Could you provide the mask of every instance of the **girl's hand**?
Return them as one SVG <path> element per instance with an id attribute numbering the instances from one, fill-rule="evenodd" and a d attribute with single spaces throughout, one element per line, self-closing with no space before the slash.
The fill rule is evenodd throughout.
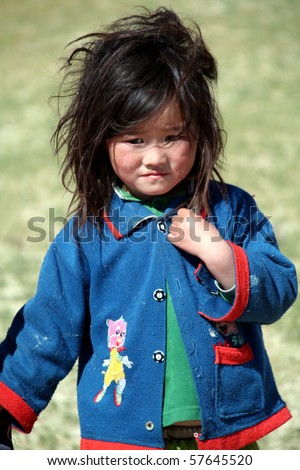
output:
<path id="1" fill-rule="evenodd" d="M 232 252 L 228 243 L 223 239 L 215 226 L 190 210 L 185 208 L 181 208 L 176 215 L 172 217 L 171 224 L 169 228 L 168 241 L 178 248 L 186 252 L 199 258 L 206 266 L 213 276 L 225 290 L 232 288 L 235 284 L 234 267 Z"/>

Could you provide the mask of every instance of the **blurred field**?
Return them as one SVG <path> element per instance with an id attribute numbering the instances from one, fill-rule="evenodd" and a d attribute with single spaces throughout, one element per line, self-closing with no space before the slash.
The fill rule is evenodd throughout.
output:
<path id="1" fill-rule="evenodd" d="M 0 60 L 1 66 L 0 93 L 0 210 L 2 221 L 0 236 L 0 330 L 2 338 L 16 311 L 34 292 L 41 261 L 49 243 L 50 235 L 62 227 L 59 221 L 49 227 L 49 208 L 54 208 L 57 216 L 64 216 L 70 198 L 61 188 L 58 163 L 52 156 L 49 140 L 56 121 L 55 112 L 49 107 L 48 97 L 55 92 L 58 81 L 58 60 L 64 53 L 64 45 L 80 35 L 98 29 L 114 18 L 132 11 L 132 7 L 142 3 L 123 0 L 110 1 L 104 0 L 0 0 Z M 164 6 L 171 6 L 181 15 L 195 19 L 202 27 L 203 34 L 219 62 L 219 78 L 218 95 L 228 137 L 224 175 L 227 181 L 242 186 L 255 196 L 265 214 L 271 216 L 282 251 L 294 260 L 298 269 L 300 262 L 299 225 L 300 127 L 299 107 L 300 99 L 300 2 L 296 0 L 210 0 L 192 0 L 188 2 L 174 0 L 165 2 Z M 300 449 L 300 315 L 300 309 L 298 301 L 280 322 L 264 329 L 265 338 L 279 387 L 295 418 L 260 442 L 263 449 Z M 15 434 L 14 439 L 16 449 L 78 449 L 79 436 L 76 410 L 76 369 L 60 384 L 50 406 L 43 412 L 30 436 Z M 47 238 L 41 243 L 29 243 L 26 238 L 31 235 L 27 225 L 29 219 L 36 216 L 43 217 Z M 146 1 L 149 8 L 160 6 L 161 2 Z"/>

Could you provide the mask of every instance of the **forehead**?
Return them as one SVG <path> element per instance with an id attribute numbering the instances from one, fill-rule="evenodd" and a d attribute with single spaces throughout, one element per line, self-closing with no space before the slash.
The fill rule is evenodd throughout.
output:
<path id="1" fill-rule="evenodd" d="M 158 128 L 160 129 L 167 130 L 180 131 L 184 126 L 182 117 L 179 106 L 177 101 L 173 100 L 168 103 L 164 108 L 158 111 L 155 115 L 138 125 L 133 128 L 137 131 L 141 131 L 154 129 Z"/>

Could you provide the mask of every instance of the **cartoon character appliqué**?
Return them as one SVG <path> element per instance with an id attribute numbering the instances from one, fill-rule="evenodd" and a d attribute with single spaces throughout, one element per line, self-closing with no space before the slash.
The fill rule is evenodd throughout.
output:
<path id="1" fill-rule="evenodd" d="M 94 397 L 94 402 L 97 403 L 101 401 L 105 394 L 110 384 L 114 381 L 116 385 L 114 392 L 114 399 L 115 405 L 119 407 L 122 401 L 122 395 L 126 385 L 126 381 L 124 369 L 124 365 L 129 368 L 131 368 L 133 364 L 128 358 L 128 356 L 121 356 L 120 352 L 124 350 L 124 346 L 126 335 L 127 324 L 121 315 L 118 320 L 114 321 L 109 318 L 106 322 L 108 329 L 108 346 L 110 350 L 110 358 L 103 361 L 103 367 L 108 367 L 105 373 L 103 370 L 104 378 L 104 382 L 103 387 L 98 394 Z"/>
<path id="2" fill-rule="evenodd" d="M 239 332 L 238 325 L 234 322 L 229 322 L 221 321 L 216 323 L 216 328 L 219 333 L 226 338 L 226 341 L 227 345 L 234 347 L 238 347 L 244 345 L 245 342 L 243 337 Z"/>

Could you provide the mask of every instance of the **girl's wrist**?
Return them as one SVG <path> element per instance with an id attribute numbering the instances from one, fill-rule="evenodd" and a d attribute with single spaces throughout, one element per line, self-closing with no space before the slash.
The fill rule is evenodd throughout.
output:
<path id="1" fill-rule="evenodd" d="M 231 248 L 225 240 L 223 240 L 215 243 L 213 249 L 207 250 L 206 256 L 201 258 L 212 275 L 222 287 L 225 291 L 229 290 L 235 286 L 235 275 L 234 260 Z"/>

